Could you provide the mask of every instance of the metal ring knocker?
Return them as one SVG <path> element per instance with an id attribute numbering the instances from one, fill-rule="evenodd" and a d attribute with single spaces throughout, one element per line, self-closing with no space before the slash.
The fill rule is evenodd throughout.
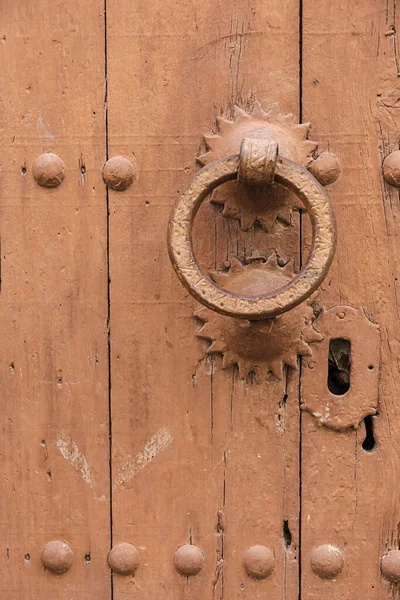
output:
<path id="1" fill-rule="evenodd" d="M 310 172 L 288 159 L 277 155 L 277 142 L 262 140 L 246 139 L 242 141 L 240 154 L 224 158 L 211 163 L 199 171 L 190 182 L 174 206 L 169 222 L 168 243 L 171 262 L 181 282 L 198 301 L 212 310 L 231 317 L 253 320 L 268 319 L 279 315 L 293 308 L 308 298 L 324 280 L 333 258 L 335 249 L 335 230 L 334 217 L 330 201 L 320 185 Z M 192 244 L 192 227 L 198 209 L 209 194 L 218 186 L 237 177 L 245 183 L 259 185 L 268 185 L 275 181 L 293 191 L 305 207 L 311 219 L 313 235 L 313 246 L 309 258 L 299 274 L 290 282 L 276 291 L 255 297 L 249 297 L 227 291 L 220 287 L 202 272 L 195 259 Z"/>

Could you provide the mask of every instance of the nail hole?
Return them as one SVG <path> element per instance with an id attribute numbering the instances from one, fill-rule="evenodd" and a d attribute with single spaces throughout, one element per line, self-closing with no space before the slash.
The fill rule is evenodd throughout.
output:
<path id="1" fill-rule="evenodd" d="M 90 553 L 86 553 L 84 559 L 86 564 L 90 563 L 91 561 L 91 555 Z"/>
<path id="2" fill-rule="evenodd" d="M 351 358 L 351 341 L 341 338 L 335 338 L 330 340 L 329 346 L 328 369 L 328 388 L 331 393 L 339 396 L 343 395 L 349 390 L 350 386 Z"/>
<path id="3" fill-rule="evenodd" d="M 368 368 L 369 370 L 373 370 L 374 368 L 374 366 L 373 365 L 369 365 Z"/>
<path id="4" fill-rule="evenodd" d="M 376 445 L 376 441 L 374 435 L 374 424 L 372 416 L 368 416 L 364 418 L 365 432 L 366 433 L 364 441 L 362 443 L 362 447 L 365 451 L 370 452 L 374 449 Z"/>
<path id="5" fill-rule="evenodd" d="M 289 521 L 285 520 L 283 522 L 283 536 L 286 548 L 288 548 L 291 546 L 292 542 L 292 535 L 289 528 L 288 522 Z"/>
<path id="6" fill-rule="evenodd" d="M 26 561 L 30 561 L 30 557 L 31 558 L 29 553 L 27 553 L 24 558 L 25 558 Z"/>
<path id="7" fill-rule="evenodd" d="M 25 165 L 24 164 L 21 168 L 21 172 L 24 176 L 27 172 L 27 169 Z"/>

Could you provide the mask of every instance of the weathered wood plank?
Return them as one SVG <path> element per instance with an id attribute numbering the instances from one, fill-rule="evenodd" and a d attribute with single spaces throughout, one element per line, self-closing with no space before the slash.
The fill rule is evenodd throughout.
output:
<path id="1" fill-rule="evenodd" d="M 104 99 L 104 17 L 100 0 L 62 2 L 42 0 L 35 3 L 3 2 L 0 9 L 1 111 L 1 175 L 0 196 L 1 266 L 0 320 L 2 336 L 0 367 L 2 428 L 0 449 L 2 469 L 0 536 L 0 596 L 15 600 L 25 597 L 39 599 L 110 598 L 110 578 L 106 560 L 110 537 L 109 518 L 109 478 L 106 235 L 105 191 L 100 172 L 105 153 Z M 66 164 L 66 178 L 57 190 L 37 186 L 32 175 L 32 163 L 41 153 L 55 151 Z M 59 576 L 43 569 L 40 556 L 43 544 L 56 539 L 68 541 L 75 556 L 70 572 Z"/>
<path id="2" fill-rule="evenodd" d="M 373 418 L 376 447 L 371 451 L 364 450 L 365 428 L 363 424 L 355 431 L 335 432 L 318 427 L 310 415 L 304 413 L 302 435 L 302 598 L 393 598 L 399 591 L 381 577 L 380 559 L 387 549 L 398 548 L 399 498 L 398 471 L 400 434 L 398 412 L 396 407 L 399 385 L 396 345 L 399 337 L 398 304 L 396 289 L 398 275 L 399 219 L 398 191 L 383 183 L 381 162 L 388 152 L 398 148 L 399 117 L 397 103 L 399 91 L 395 2 L 372 1 L 336 4 L 325 1 L 317 3 L 306 0 L 303 7 L 303 112 L 305 120 L 310 119 L 323 149 L 329 148 L 339 156 L 342 164 L 342 176 L 329 190 L 338 221 L 338 250 L 330 274 L 322 287 L 321 302 L 327 307 L 343 303 L 364 308 L 374 321 L 380 324 L 382 336 L 382 360 L 379 416 Z M 321 579 L 312 572 L 310 558 L 312 549 L 321 544 L 332 544 L 344 551 L 345 567 L 335 581 Z"/>
<path id="3" fill-rule="evenodd" d="M 170 266 L 166 247 L 166 232 L 169 213 L 177 193 L 195 172 L 195 160 L 203 132 L 209 131 L 218 114 L 231 116 L 234 103 L 250 107 L 257 97 L 266 107 L 278 100 L 285 112 L 297 112 L 299 93 L 298 1 L 240 3 L 233 2 L 190 5 L 108 0 L 107 10 L 109 154 L 138 160 L 138 181 L 124 193 L 110 192 L 110 245 L 113 449 L 113 544 L 127 540 L 140 548 L 141 564 L 134 578 L 114 575 L 114 599 L 123 600 L 133 589 L 137 598 L 254 598 L 270 592 L 278 597 L 297 598 L 297 553 L 286 550 L 283 529 L 284 519 L 290 522 L 294 544 L 298 543 L 297 523 L 298 507 L 298 400 L 296 392 L 290 393 L 290 408 L 297 430 L 277 431 L 276 420 L 283 394 L 283 382 L 270 387 L 238 380 L 236 370 L 221 371 L 221 358 L 204 358 L 206 342 L 195 339 L 198 326 L 192 316 L 196 304 L 181 287 Z M 210 213 L 195 229 L 202 231 L 199 259 L 213 269 L 236 248 L 240 257 L 263 236 L 256 234 L 239 235 L 234 220 L 230 229 L 218 211 Z M 276 570 L 269 580 L 257 583 L 248 578 L 242 565 L 245 549 L 255 544 L 267 544 L 276 552 Z M 195 578 L 181 578 L 174 569 L 173 558 L 177 546 L 191 542 L 201 547 L 205 554 L 205 570 Z M 137 467 L 147 443 L 161 434 L 165 436 L 143 468 Z M 289 230 L 287 244 L 277 238 L 277 246 L 289 256 L 298 253 Z M 123 483 L 117 478 L 127 461 L 132 461 L 134 476 Z M 283 488 L 289 478 L 292 491 L 283 501 Z"/>

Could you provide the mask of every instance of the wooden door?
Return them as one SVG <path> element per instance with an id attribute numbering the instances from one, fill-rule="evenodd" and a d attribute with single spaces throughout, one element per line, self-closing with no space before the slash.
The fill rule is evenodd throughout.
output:
<path id="1" fill-rule="evenodd" d="M 396 599 L 400 589 L 400 520 L 399 305 L 398 301 L 400 204 L 398 19 L 395 0 L 333 1 L 292 0 L 175 2 L 112 0 L 3 1 L 0 7 L 1 107 L 0 192 L 1 450 L 0 597 L 38 600 L 219 599 Z M 226 155 L 230 128 L 257 117 L 278 123 L 306 156 L 309 169 L 327 188 L 337 223 L 337 253 L 316 298 L 299 306 L 309 331 L 295 332 L 281 353 L 258 357 L 237 322 L 202 308 L 177 279 L 168 257 L 167 228 L 173 203 L 202 164 Z M 292 194 L 278 191 L 276 212 L 240 212 L 230 187 L 203 203 L 192 232 L 196 259 L 206 274 L 271 264 L 296 274 L 303 268 L 313 243 L 307 216 Z M 329 376 L 348 388 L 331 391 Z"/>

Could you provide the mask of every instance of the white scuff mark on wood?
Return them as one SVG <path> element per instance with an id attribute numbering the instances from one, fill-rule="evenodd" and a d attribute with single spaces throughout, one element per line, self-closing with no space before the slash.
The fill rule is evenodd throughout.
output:
<path id="1" fill-rule="evenodd" d="M 95 482 L 85 456 L 80 451 L 76 443 L 63 432 L 59 432 L 57 436 L 56 444 L 63 457 L 73 466 L 76 471 L 80 472 L 83 480 L 92 488 L 95 486 Z"/>
<path id="2" fill-rule="evenodd" d="M 173 437 L 170 431 L 165 427 L 159 429 L 146 443 L 142 451 L 138 453 L 135 457 L 128 457 L 125 464 L 120 470 L 116 477 L 113 489 L 119 486 L 123 486 L 139 473 L 142 470 L 150 464 L 157 456 L 168 448 L 173 443 Z"/>
<path id="3" fill-rule="evenodd" d="M 40 113 L 37 122 L 37 124 L 38 132 L 41 137 L 46 139 L 53 140 L 55 139 L 51 129 L 50 125 L 43 117 Z"/>

